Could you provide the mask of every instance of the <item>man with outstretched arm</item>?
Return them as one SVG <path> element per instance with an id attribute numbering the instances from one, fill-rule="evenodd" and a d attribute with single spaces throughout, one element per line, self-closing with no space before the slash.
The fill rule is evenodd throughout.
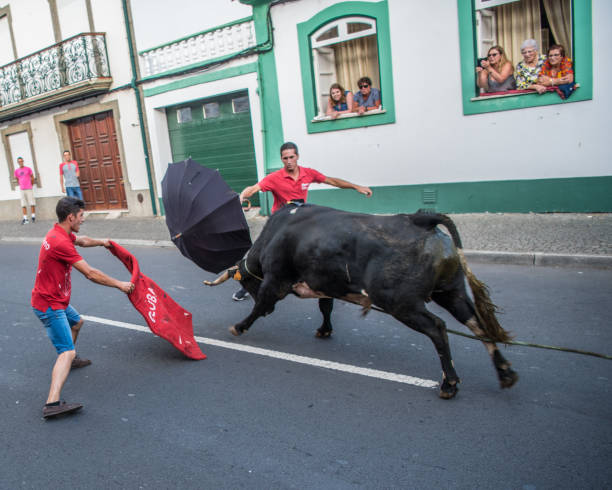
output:
<path id="1" fill-rule="evenodd" d="M 299 155 L 297 145 L 292 142 L 285 142 L 279 150 L 284 167 L 270 174 L 254 185 L 246 187 L 240 194 L 241 203 L 247 198 L 259 191 L 264 192 L 268 191 L 272 192 L 274 199 L 272 214 L 291 201 L 306 202 L 308 190 L 311 183 L 323 183 L 340 188 L 353 189 L 367 197 L 372 196 L 372 190 L 368 187 L 355 184 L 339 178 L 328 177 L 313 169 L 305 167 L 298 166 Z M 231 297 L 238 302 L 249 296 L 245 289 L 241 289 Z"/>
<path id="2" fill-rule="evenodd" d="M 76 356 L 75 344 L 83 322 L 78 312 L 70 305 L 71 285 L 71 270 L 73 266 L 88 279 L 99 284 L 116 288 L 127 294 L 134 290 L 134 285 L 130 282 L 119 281 L 90 266 L 76 251 L 75 246 L 86 247 L 101 246 L 110 247 L 109 240 L 94 239 L 84 236 L 75 236 L 84 220 L 83 216 L 84 202 L 76 197 L 64 197 L 57 203 L 56 210 L 58 221 L 45 237 L 40 250 L 38 267 L 31 302 L 34 312 L 45 326 L 47 333 L 57 352 L 58 356 L 52 371 L 51 383 L 47 401 L 43 408 L 43 417 L 47 418 L 61 414 L 75 411 L 82 408 L 82 404 L 60 401 L 60 393 L 71 369 L 87 366 L 92 362 Z"/>

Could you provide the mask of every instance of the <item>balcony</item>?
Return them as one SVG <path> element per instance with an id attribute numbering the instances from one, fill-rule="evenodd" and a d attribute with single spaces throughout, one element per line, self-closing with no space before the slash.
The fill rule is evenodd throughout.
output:
<path id="1" fill-rule="evenodd" d="M 177 40 L 161 46 L 140 52 L 140 65 L 142 69 L 142 75 L 145 79 L 163 73 L 171 73 L 194 67 L 239 53 L 248 49 L 256 44 L 253 20 L 249 17 Z"/>
<path id="2" fill-rule="evenodd" d="M 0 121 L 29 114 L 61 104 L 106 92 L 112 83 L 109 67 L 104 33 L 82 33 L 8 64 L 0 67 Z"/>

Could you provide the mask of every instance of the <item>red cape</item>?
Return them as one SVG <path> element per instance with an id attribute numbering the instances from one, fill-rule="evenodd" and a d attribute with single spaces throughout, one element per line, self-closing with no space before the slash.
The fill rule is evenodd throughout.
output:
<path id="1" fill-rule="evenodd" d="M 138 261 L 132 254 L 115 242 L 110 241 L 111 245 L 109 249 L 126 267 L 132 274 L 131 282 L 135 285 L 134 291 L 128 295 L 131 302 L 142 315 L 152 332 L 156 335 L 165 339 L 189 358 L 199 360 L 206 358 L 194 338 L 191 313 L 184 309 L 177 303 L 151 279 L 140 272 Z"/>

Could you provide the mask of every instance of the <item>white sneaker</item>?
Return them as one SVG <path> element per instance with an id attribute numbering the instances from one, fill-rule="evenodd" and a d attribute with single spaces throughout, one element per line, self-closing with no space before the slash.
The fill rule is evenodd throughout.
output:
<path id="1" fill-rule="evenodd" d="M 242 301 L 246 299 L 249 295 L 248 291 L 245 291 L 247 290 L 243 288 L 236 292 L 232 295 L 232 299 L 235 301 Z"/>
<path id="2" fill-rule="evenodd" d="M 27 218 L 23 218 L 21 224 L 24 225 L 29 223 L 29 220 Z"/>

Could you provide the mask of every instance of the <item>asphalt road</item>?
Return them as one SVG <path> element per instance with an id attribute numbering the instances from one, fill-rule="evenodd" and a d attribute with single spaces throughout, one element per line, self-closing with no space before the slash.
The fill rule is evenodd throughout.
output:
<path id="1" fill-rule="evenodd" d="M 153 335 L 102 323 L 86 322 L 76 347 L 81 356 L 94 360 L 92 366 L 71 373 L 62 396 L 85 404 L 84 410 L 72 416 L 46 421 L 40 417 L 55 353 L 29 304 L 39 246 L 27 244 L 0 244 L 2 326 L 0 330 L 0 433 L 0 488 L 317 488 L 497 488 L 502 489 L 611 488 L 612 404 L 610 361 L 559 352 L 520 347 L 503 349 L 521 378 L 513 389 L 500 391 L 493 368 L 484 348 L 473 340 L 449 336 L 456 369 L 462 380 L 458 396 L 452 401 L 439 400 L 435 389 L 327 369 L 208 344 L 200 345 L 209 358 L 200 362 L 186 359 L 169 344 Z M 362 319 L 359 307 L 337 302 L 333 316 L 334 336 L 326 341 L 313 337 L 320 320 L 316 301 L 289 298 L 278 304 L 275 313 L 258 321 L 242 338 L 231 337 L 226 328 L 248 314 L 252 302 L 232 302 L 231 293 L 238 287 L 233 281 L 212 289 L 201 285 L 201 280 L 212 278 L 171 249 L 130 247 L 145 272 L 193 314 L 196 336 L 383 371 L 440 382 L 440 366 L 430 340 L 376 311 Z M 475 273 L 490 286 L 493 300 L 505 310 L 500 321 L 518 340 L 579 348 L 612 354 L 612 271 L 472 264 Z M 72 304 L 84 315 L 144 326 L 145 322 L 121 292 L 90 283 L 74 270 Z M 127 281 L 128 273 L 105 249 L 81 249 L 88 263 Z M 450 328 L 468 331 L 441 311 Z"/>

